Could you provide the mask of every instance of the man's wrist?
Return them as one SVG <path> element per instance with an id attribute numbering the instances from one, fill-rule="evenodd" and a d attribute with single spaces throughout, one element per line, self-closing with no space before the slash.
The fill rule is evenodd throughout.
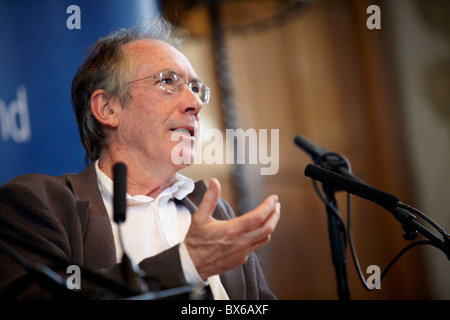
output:
<path id="1" fill-rule="evenodd" d="M 181 264 L 184 276 L 187 283 L 192 284 L 199 284 L 208 285 L 208 280 L 204 281 L 200 276 L 190 256 L 186 246 L 184 242 L 182 242 L 179 247 L 179 251 Z"/>

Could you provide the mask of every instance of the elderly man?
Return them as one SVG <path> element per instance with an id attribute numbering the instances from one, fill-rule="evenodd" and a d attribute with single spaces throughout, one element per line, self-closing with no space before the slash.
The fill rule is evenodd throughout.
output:
<path id="1" fill-rule="evenodd" d="M 200 111 L 209 98 L 209 89 L 197 76 L 190 62 L 178 49 L 179 40 L 174 37 L 174 31 L 167 22 L 160 18 L 152 21 L 145 27 L 119 31 L 99 40 L 90 50 L 86 60 L 75 75 L 72 86 L 72 100 L 86 157 L 87 168 L 78 174 L 67 174 L 59 177 L 31 174 L 15 178 L 0 188 L 0 223 L 13 233 L 30 241 L 36 246 L 86 269 L 96 271 L 105 276 L 121 281 L 122 248 L 116 224 L 113 221 L 113 167 L 118 162 L 127 166 L 127 217 L 123 227 L 124 246 L 138 265 L 149 288 L 159 290 L 191 284 L 200 284 L 210 288 L 214 299 L 271 299 L 276 298 L 268 288 L 255 252 L 268 243 L 280 217 L 279 203 L 276 195 L 269 196 L 255 209 L 237 218 L 228 204 L 220 198 L 220 185 L 216 179 L 210 180 L 208 188 L 202 181 L 195 183 L 178 172 L 188 164 L 175 164 L 172 160 L 172 151 L 181 140 L 196 144 Z M 28 275 L 27 271 L 7 254 L 0 257 L 0 289 L 3 296 L 18 298 L 54 298 L 52 291 Z M 51 265 L 51 261 L 36 252 L 30 252 L 19 246 L 12 245 L 14 249 L 29 260 Z M 183 148 L 183 152 L 191 152 L 194 157 L 193 149 Z"/>

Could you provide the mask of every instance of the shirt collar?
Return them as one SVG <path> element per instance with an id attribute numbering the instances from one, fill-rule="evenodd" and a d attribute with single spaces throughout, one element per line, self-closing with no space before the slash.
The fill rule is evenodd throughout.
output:
<path id="1" fill-rule="evenodd" d="M 193 180 L 179 173 L 175 173 L 175 181 L 169 186 L 160 192 L 156 198 L 157 201 L 162 198 L 174 198 L 178 200 L 182 200 L 184 198 L 194 190 L 195 185 Z M 103 197 L 107 197 L 112 201 L 113 193 L 113 180 L 109 178 L 106 174 L 101 171 L 98 165 L 98 159 L 95 163 L 95 168 L 97 175 L 98 184 Z M 132 196 L 127 193 L 126 196 L 127 201 L 127 205 L 136 205 L 150 202 L 155 199 L 151 197 L 144 195 L 138 195 Z"/>

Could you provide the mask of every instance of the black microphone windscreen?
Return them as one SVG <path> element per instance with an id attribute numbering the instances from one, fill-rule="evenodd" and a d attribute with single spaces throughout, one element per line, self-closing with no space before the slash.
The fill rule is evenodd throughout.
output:
<path id="1" fill-rule="evenodd" d="M 126 215 L 126 199 L 127 177 L 127 169 L 125 164 L 119 162 L 114 165 L 113 170 L 113 199 L 114 221 L 117 223 L 125 221 Z"/>
<path id="2" fill-rule="evenodd" d="M 325 154 L 328 153 L 328 150 L 324 148 L 317 146 L 309 140 L 304 136 L 303 135 L 299 135 L 295 137 L 294 142 L 294 143 L 304 151 L 310 155 L 314 161 Z"/>
<path id="3" fill-rule="evenodd" d="M 342 190 L 378 204 L 388 209 L 393 209 L 397 207 L 399 201 L 398 197 L 383 191 L 377 189 L 367 184 L 359 182 L 344 176 L 322 168 L 316 165 L 308 164 L 305 169 L 305 176 L 312 178 L 337 189 L 338 190 Z"/>

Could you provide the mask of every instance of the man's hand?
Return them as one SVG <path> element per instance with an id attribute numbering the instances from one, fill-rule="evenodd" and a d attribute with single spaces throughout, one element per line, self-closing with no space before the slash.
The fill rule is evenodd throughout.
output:
<path id="1" fill-rule="evenodd" d="M 192 219 L 191 225 L 184 242 L 201 278 L 205 280 L 210 276 L 226 272 L 245 263 L 251 253 L 267 244 L 280 218 L 280 206 L 277 195 L 268 196 L 256 209 L 231 220 L 216 220 L 212 216 L 220 195 L 220 183 L 215 179 L 211 179 L 209 187 Z"/>

